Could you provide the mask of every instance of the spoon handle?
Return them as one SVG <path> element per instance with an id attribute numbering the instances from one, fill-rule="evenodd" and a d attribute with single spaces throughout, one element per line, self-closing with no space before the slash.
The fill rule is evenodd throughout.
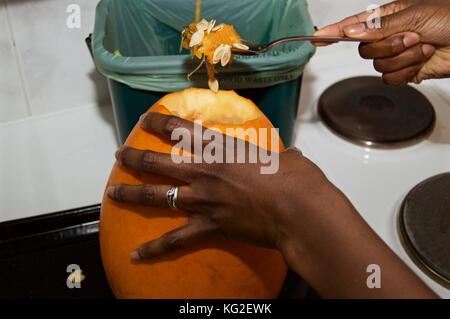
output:
<path id="1" fill-rule="evenodd" d="M 313 41 L 316 42 L 328 42 L 332 43 L 339 42 L 363 42 L 362 40 L 345 37 L 332 37 L 312 36 L 296 36 L 292 37 L 289 37 L 280 39 L 270 43 L 266 48 L 269 49 L 279 45 L 291 42 Z"/>

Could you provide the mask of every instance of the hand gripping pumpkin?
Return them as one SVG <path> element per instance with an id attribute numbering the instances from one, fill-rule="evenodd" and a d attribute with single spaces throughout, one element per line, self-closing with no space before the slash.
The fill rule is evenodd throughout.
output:
<path id="1" fill-rule="evenodd" d="M 142 207 L 136 205 L 112 202 L 105 194 L 103 199 L 100 222 L 100 235 L 101 255 L 108 280 L 116 298 L 177 298 L 181 299 L 202 298 L 276 298 L 280 290 L 286 274 L 286 267 L 281 256 L 277 251 L 261 248 L 238 242 L 223 241 L 205 242 L 187 250 L 176 251 L 159 258 L 138 264 L 132 262 L 128 256 L 136 247 L 180 226 L 186 222 L 186 215 L 182 212 L 175 212 L 168 209 Z M 186 89 L 188 90 L 166 95 L 148 111 L 175 115 L 190 120 L 201 119 L 206 127 L 213 127 L 225 133 L 225 128 L 244 128 L 236 132 L 241 132 L 248 128 L 272 128 L 271 123 L 251 101 L 241 97 L 232 91 L 220 91 L 216 93 L 205 89 Z M 173 144 L 147 132 L 136 126 L 125 143 L 126 146 L 144 150 L 151 150 L 170 154 Z M 139 176 L 115 163 L 108 184 L 176 184 L 176 181 L 153 175 Z"/>

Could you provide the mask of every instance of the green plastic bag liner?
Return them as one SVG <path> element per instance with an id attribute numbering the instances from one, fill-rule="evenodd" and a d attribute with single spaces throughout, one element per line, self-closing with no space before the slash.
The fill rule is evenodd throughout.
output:
<path id="1" fill-rule="evenodd" d="M 93 53 L 97 67 L 105 76 L 136 89 L 165 92 L 171 92 L 191 87 L 207 87 L 206 71 L 204 67 L 188 80 L 187 75 L 201 62 L 197 58 L 190 56 L 188 52 L 180 53 L 181 30 L 195 19 L 195 0 L 103 0 L 98 4 L 93 41 Z M 298 0 L 241 0 L 237 1 L 211 0 L 202 0 L 202 17 L 208 20 L 216 19 L 218 23 L 226 23 L 234 25 L 243 39 L 251 43 L 264 44 L 283 37 L 313 33 L 313 28 L 308 11 L 306 1 Z M 301 75 L 304 66 L 314 53 L 314 47 L 308 42 L 283 45 L 262 55 L 249 57 L 237 56 L 230 67 L 218 68 L 221 88 L 228 89 L 257 88 L 284 82 L 297 78 Z"/>
<path id="2" fill-rule="evenodd" d="M 187 50 L 180 53 L 181 30 L 194 21 L 196 0 L 103 0 L 97 5 L 95 28 L 93 33 L 91 47 L 97 69 L 108 78 L 116 122 L 120 140 L 123 143 L 140 116 L 166 92 L 178 91 L 190 87 L 208 87 L 206 70 L 203 66 L 189 81 L 186 75 L 195 69 L 201 61 L 191 56 Z M 280 131 L 280 135 L 287 146 L 291 145 L 301 88 L 301 75 L 305 65 L 314 53 L 314 47 L 308 42 L 286 44 L 259 56 L 236 56 L 231 65 L 224 68 L 217 67 L 221 89 L 235 89 L 237 93 L 254 101 Z M 202 17 L 208 20 L 216 19 L 218 24 L 225 23 L 234 25 L 241 37 L 250 43 L 264 44 L 283 37 L 312 34 L 314 30 L 305 0 L 202 0 Z"/>

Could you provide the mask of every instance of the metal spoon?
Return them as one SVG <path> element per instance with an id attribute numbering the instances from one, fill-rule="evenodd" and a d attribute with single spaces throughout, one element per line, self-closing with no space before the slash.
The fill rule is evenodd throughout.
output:
<path id="1" fill-rule="evenodd" d="M 286 43 L 293 42 L 302 42 L 306 41 L 313 42 L 326 42 L 330 43 L 343 42 L 362 42 L 361 40 L 344 37 L 333 37 L 311 36 L 296 36 L 292 37 L 288 37 L 277 40 L 265 45 L 257 45 L 248 43 L 244 43 L 249 47 L 249 50 L 246 50 L 238 48 L 233 48 L 231 53 L 238 55 L 256 55 L 267 52 L 275 47 Z"/>

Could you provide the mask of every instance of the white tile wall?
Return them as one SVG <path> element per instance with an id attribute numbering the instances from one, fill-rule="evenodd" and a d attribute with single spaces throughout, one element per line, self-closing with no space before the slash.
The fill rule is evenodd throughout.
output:
<path id="1" fill-rule="evenodd" d="M 392 2 L 392 0 L 309 0 L 308 2 L 313 20 L 317 27 L 322 27 L 328 24 L 330 24 L 349 16 L 366 10 L 370 4 L 379 4 L 379 5 L 387 3 Z"/>
<path id="2" fill-rule="evenodd" d="M 9 121 L 25 117 L 29 115 L 25 98 L 22 88 L 17 65 L 14 53 L 14 49 L 9 26 L 7 21 L 8 19 L 5 7 L 5 1 L 1 0 L 0 3 L 0 123 Z"/>
<path id="3" fill-rule="evenodd" d="M 114 153 L 117 147 L 113 122 L 112 109 L 107 106 L 88 105 L 61 112 L 33 117 L 0 125 L 0 146 L 2 150 L 0 158 L 0 222 L 90 205 L 100 203 L 107 180 L 114 162 Z"/>
<path id="4" fill-rule="evenodd" d="M 25 86 L 29 97 L 32 115 L 40 114 L 63 110 L 82 105 L 107 101 L 108 95 L 104 79 L 96 73 L 90 55 L 84 42 L 85 37 L 91 32 L 93 28 L 95 9 L 98 0 L 41 0 L 37 1 L 25 0 L 7 0 L 7 6 L 11 21 L 11 25 L 25 76 Z M 68 6 L 74 2 L 81 7 L 81 29 L 69 29 L 65 23 L 69 15 L 66 11 Z"/>

